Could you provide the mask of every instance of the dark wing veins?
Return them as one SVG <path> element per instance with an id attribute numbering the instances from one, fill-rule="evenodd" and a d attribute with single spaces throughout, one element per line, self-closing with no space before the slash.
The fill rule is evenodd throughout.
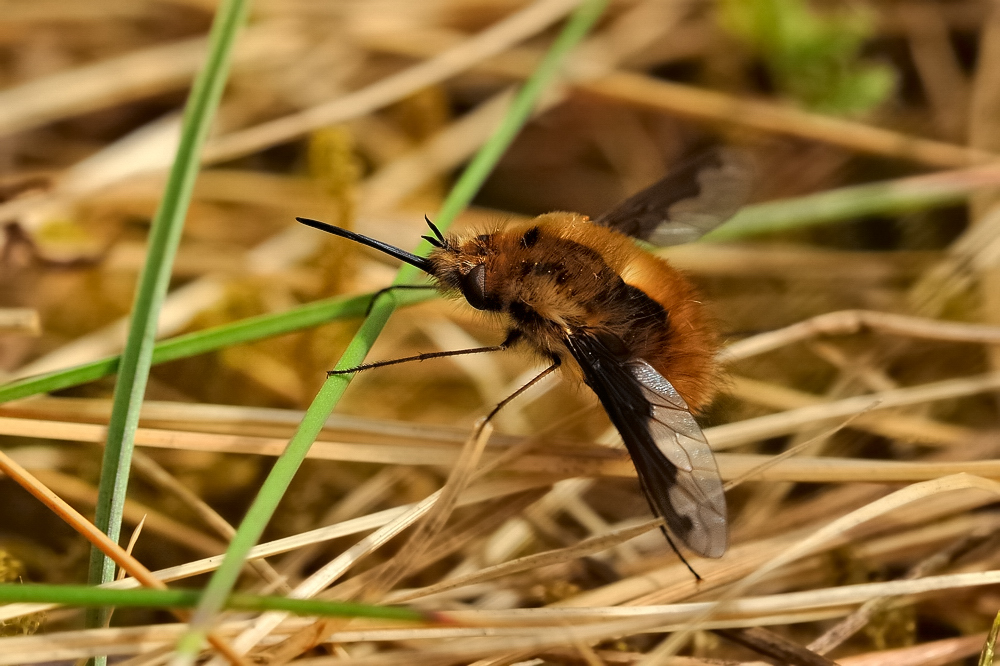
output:
<path id="1" fill-rule="evenodd" d="M 670 530 L 692 550 L 705 557 L 720 557 L 728 547 L 725 498 L 721 480 L 711 449 L 683 400 L 669 382 L 646 362 L 635 358 L 622 360 L 598 337 L 586 333 L 568 337 L 565 344 L 583 370 L 586 383 L 592 388 L 622 437 L 638 473 L 640 483 L 654 513 L 664 518 Z"/>
<path id="2" fill-rule="evenodd" d="M 671 172 L 661 180 L 627 199 L 595 220 L 596 224 L 613 228 L 621 232 L 659 246 L 678 245 L 696 240 L 729 218 L 744 204 L 750 193 L 753 168 L 749 155 L 739 150 L 730 148 L 717 148 L 694 158 Z"/>

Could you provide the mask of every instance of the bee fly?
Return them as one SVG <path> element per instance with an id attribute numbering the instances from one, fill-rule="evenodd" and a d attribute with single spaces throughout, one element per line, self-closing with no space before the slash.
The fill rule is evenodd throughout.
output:
<path id="1" fill-rule="evenodd" d="M 423 236 L 435 247 L 426 259 L 367 237 L 314 220 L 298 218 L 302 223 L 385 252 L 428 273 L 445 294 L 461 294 L 473 308 L 502 316 L 509 334 L 498 346 L 434 353 L 359 366 L 344 373 L 418 359 L 500 350 L 522 343 L 553 363 L 542 375 L 560 367 L 593 390 L 626 445 L 652 512 L 664 519 L 669 531 L 702 557 L 721 557 L 728 547 L 727 512 L 722 482 L 710 447 L 692 414 L 704 409 L 714 393 L 716 337 L 691 284 L 668 263 L 635 245 L 634 238 L 666 246 L 695 240 L 733 214 L 746 197 L 749 182 L 747 160 L 739 151 L 720 149 L 703 155 L 594 220 L 578 213 L 554 212 L 478 235 L 444 235 L 427 219 L 433 236 Z"/>

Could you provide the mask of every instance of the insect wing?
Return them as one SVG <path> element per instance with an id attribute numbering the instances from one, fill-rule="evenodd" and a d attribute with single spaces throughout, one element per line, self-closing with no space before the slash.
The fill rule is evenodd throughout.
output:
<path id="1" fill-rule="evenodd" d="M 568 337 L 565 344 L 583 370 L 585 381 L 594 391 L 611 420 L 621 435 L 636 468 L 641 486 L 654 513 L 664 518 L 670 530 L 692 550 L 705 557 L 721 557 L 728 547 L 727 513 L 723 486 L 711 449 L 683 399 L 668 381 L 646 362 L 640 359 L 620 360 L 603 341 L 594 335 L 581 334 Z"/>
<path id="2" fill-rule="evenodd" d="M 684 401 L 671 384 L 645 361 L 633 360 L 626 364 L 631 374 L 638 382 L 651 407 L 646 426 L 657 451 L 648 451 L 648 445 L 628 446 L 641 478 L 643 474 L 636 459 L 637 455 L 645 461 L 644 468 L 660 475 L 655 471 L 663 463 L 657 461 L 657 453 L 676 469 L 672 484 L 651 487 L 644 479 L 644 489 L 670 527 L 692 550 L 706 557 L 721 557 L 728 547 L 727 511 L 723 485 L 714 456 L 702 431 Z"/>
<path id="3" fill-rule="evenodd" d="M 741 150 L 724 147 L 706 152 L 674 170 L 661 180 L 627 199 L 595 220 L 596 224 L 609 227 L 657 246 L 678 245 L 696 240 L 730 218 L 746 201 L 750 193 L 753 177 L 753 165 L 749 155 Z"/>

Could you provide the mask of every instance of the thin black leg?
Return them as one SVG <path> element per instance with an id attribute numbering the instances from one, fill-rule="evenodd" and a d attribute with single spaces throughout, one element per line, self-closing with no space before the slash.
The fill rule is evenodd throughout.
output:
<path id="1" fill-rule="evenodd" d="M 362 364 L 351 368 L 340 370 L 331 370 L 327 372 L 327 376 L 350 374 L 362 371 L 414 361 L 421 361 L 430 359 L 489 352 L 504 351 L 511 347 L 522 335 L 517 331 L 511 331 L 505 340 L 498 345 L 460 350 L 424 353 L 408 357 Z"/>
<path id="2" fill-rule="evenodd" d="M 485 418 L 478 428 L 481 429 L 504 407 L 527 390 L 533 386 L 546 376 L 552 373 L 561 365 L 561 361 L 557 356 L 552 364 L 542 371 L 528 382 L 519 388 L 510 395 L 497 404 L 494 408 Z"/>
<path id="3" fill-rule="evenodd" d="M 703 580 L 701 577 L 684 556 L 672 539 L 665 525 L 661 525 L 660 529 L 670 547 L 681 561 L 696 579 L 699 582 Z M 657 517 L 663 517 L 658 514 L 650 495 L 641 476 L 639 476 L 640 487 L 653 515 Z"/>

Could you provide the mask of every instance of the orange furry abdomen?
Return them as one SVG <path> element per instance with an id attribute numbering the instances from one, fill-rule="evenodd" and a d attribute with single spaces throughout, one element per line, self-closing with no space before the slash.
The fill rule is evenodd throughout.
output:
<path id="1" fill-rule="evenodd" d="M 717 368 L 714 358 L 718 347 L 717 336 L 694 287 L 683 275 L 664 260 L 639 248 L 632 239 L 613 230 L 592 224 L 583 216 L 571 214 L 558 214 L 560 218 L 551 220 L 549 228 L 566 238 L 599 252 L 611 268 L 620 275 L 625 283 L 641 290 L 665 309 L 669 325 L 650 327 L 631 350 L 633 354 L 649 363 L 672 384 L 694 412 L 702 410 L 711 402 L 717 387 Z"/>

